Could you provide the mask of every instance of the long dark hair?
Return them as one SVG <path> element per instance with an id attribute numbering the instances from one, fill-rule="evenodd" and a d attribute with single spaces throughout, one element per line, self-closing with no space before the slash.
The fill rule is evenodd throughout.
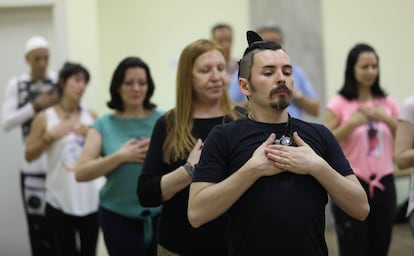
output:
<path id="1" fill-rule="evenodd" d="M 377 59 L 378 69 L 378 75 L 374 83 L 371 87 L 371 92 L 374 97 L 383 97 L 388 96 L 380 86 L 379 61 L 379 57 L 374 48 L 364 43 L 361 43 L 354 46 L 350 51 L 347 58 L 346 64 L 345 75 L 345 79 L 344 83 L 342 87 L 338 93 L 349 100 L 356 99 L 358 98 L 358 83 L 355 76 L 355 65 L 360 55 L 365 52 L 370 52 L 374 53 Z"/>
<path id="2" fill-rule="evenodd" d="M 155 89 L 155 85 L 151 75 L 149 67 L 144 61 L 137 57 L 127 57 L 120 62 L 114 71 L 110 85 L 110 101 L 107 102 L 107 106 L 112 109 L 120 111 L 124 111 L 124 104 L 120 95 L 119 90 L 124 81 L 126 72 L 129 68 L 141 68 L 145 70 L 148 86 L 148 90 L 143 103 L 144 108 L 148 110 L 155 109 L 156 105 L 150 101 Z"/>

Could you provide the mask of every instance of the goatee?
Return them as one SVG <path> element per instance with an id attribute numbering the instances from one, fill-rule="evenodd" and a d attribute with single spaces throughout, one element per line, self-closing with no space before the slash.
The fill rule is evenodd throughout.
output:
<path id="1" fill-rule="evenodd" d="M 286 95 L 279 95 L 278 98 L 279 98 L 279 102 L 275 103 L 271 103 L 270 105 L 273 109 L 281 111 L 285 109 L 290 105 L 290 101 Z M 270 98 L 275 94 L 277 94 L 281 92 L 286 92 L 290 98 L 292 95 L 292 91 L 284 84 L 279 84 L 277 88 L 272 89 L 269 94 L 269 98 Z"/>
<path id="2" fill-rule="evenodd" d="M 284 99 L 280 99 L 280 101 L 276 103 L 271 103 L 270 106 L 274 109 L 280 111 L 285 110 L 290 104 L 290 102 L 288 100 Z"/>

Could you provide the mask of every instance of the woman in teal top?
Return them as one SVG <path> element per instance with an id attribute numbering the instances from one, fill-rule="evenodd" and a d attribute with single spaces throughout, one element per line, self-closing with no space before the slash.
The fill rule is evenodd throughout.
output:
<path id="1" fill-rule="evenodd" d="M 148 65 L 138 58 L 129 56 L 120 62 L 113 75 L 110 87 L 111 98 L 107 105 L 114 110 L 114 114 L 107 114 L 95 121 L 87 135 L 84 147 L 76 168 L 76 180 L 81 181 L 88 181 L 104 175 L 107 181 L 100 192 L 100 224 L 103 231 L 105 243 L 110 256 L 127 255 L 156 255 L 156 220 L 160 211 L 159 207 L 151 208 L 141 206 L 136 194 L 136 181 L 141 172 L 142 164 L 146 156 L 153 127 L 156 121 L 162 114 L 150 100 L 155 88 Z"/>

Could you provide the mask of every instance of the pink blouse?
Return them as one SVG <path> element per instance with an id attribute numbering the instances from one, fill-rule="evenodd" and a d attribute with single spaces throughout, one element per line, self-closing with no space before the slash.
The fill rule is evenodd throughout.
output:
<path id="1" fill-rule="evenodd" d="M 370 195 L 372 198 L 375 186 L 383 191 L 384 188 L 380 181 L 383 177 L 393 173 L 393 135 L 389 127 L 385 123 L 378 121 L 372 121 L 359 126 L 352 131 L 349 136 L 340 143 L 344 153 L 348 160 L 355 174 L 369 185 Z M 336 115 L 340 126 L 350 118 L 351 114 L 359 108 L 365 106 L 371 107 L 380 106 L 392 117 L 397 118 L 399 113 L 399 107 L 397 103 L 389 97 L 378 98 L 368 101 L 348 100 L 342 96 L 338 95 L 333 98 L 327 105 L 327 109 L 331 110 Z"/>

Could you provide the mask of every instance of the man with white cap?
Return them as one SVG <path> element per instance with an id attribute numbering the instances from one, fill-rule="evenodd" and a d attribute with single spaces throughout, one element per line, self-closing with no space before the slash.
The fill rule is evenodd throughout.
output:
<path id="1" fill-rule="evenodd" d="M 2 125 L 4 130 L 7 131 L 19 126 L 22 130 L 23 143 L 25 141 L 30 129 L 32 121 L 36 113 L 56 103 L 58 99 L 56 83 L 57 78 L 56 73 L 47 71 L 49 60 L 49 42 L 44 38 L 40 36 L 33 36 L 27 42 L 25 48 L 25 58 L 30 68 L 29 72 L 13 78 L 9 82 L 6 89 L 2 112 Z M 54 247 L 51 235 L 44 215 L 45 205 L 44 190 L 45 176 L 46 156 L 42 155 L 37 159 L 29 163 L 24 160 L 23 154 L 19 168 L 21 175 L 21 185 L 23 201 L 28 223 L 32 255 L 37 256 L 55 255 Z"/>

